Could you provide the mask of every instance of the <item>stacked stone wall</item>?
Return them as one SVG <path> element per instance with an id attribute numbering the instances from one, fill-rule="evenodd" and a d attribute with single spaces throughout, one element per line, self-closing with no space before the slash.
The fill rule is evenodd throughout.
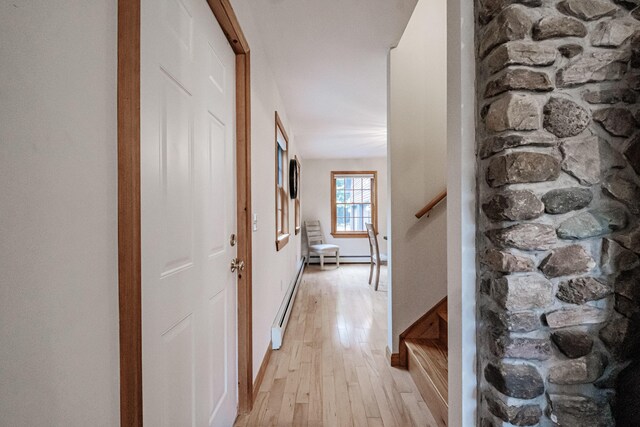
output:
<path id="1" fill-rule="evenodd" d="M 640 125 L 640 0 L 476 0 L 478 192 L 478 332 L 479 418 L 482 426 L 518 425 L 614 426 L 615 379 L 624 363 L 622 347 L 640 300 Z"/>

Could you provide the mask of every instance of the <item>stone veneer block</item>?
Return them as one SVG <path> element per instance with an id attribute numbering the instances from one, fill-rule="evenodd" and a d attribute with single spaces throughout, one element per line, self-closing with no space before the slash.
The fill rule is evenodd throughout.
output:
<path id="1" fill-rule="evenodd" d="M 504 310 L 495 310 L 487 308 L 482 310 L 482 316 L 488 323 L 490 327 L 499 330 L 504 330 L 517 333 L 530 332 L 538 329 L 542 326 L 541 321 L 541 316 L 533 311 L 512 312 Z"/>
<path id="2" fill-rule="evenodd" d="M 538 7 L 542 5 L 542 0 L 480 0 L 479 13 L 479 21 L 483 24 L 487 24 L 501 11 L 506 7 L 512 4 L 521 4 L 530 7 Z"/>
<path id="3" fill-rule="evenodd" d="M 508 252 L 502 251 L 492 248 L 486 250 L 481 260 L 483 264 L 487 266 L 493 271 L 505 273 L 526 272 L 531 272 L 535 270 L 534 261 L 529 257 L 515 255 Z"/>
<path id="4" fill-rule="evenodd" d="M 595 301 L 604 298 L 612 293 L 612 289 L 607 285 L 606 285 L 592 277 L 582 277 L 563 282 L 559 286 L 558 291 L 556 295 L 559 300 L 573 304 L 584 304 L 589 301 Z"/>
<path id="5" fill-rule="evenodd" d="M 560 161 L 553 156 L 547 154 L 531 152 L 515 152 L 493 158 L 490 162 L 487 171 L 487 181 L 491 187 L 499 187 L 510 184 L 529 183 L 551 181 L 556 180 L 559 176 L 561 167 Z"/>
<path id="6" fill-rule="evenodd" d="M 581 245 L 571 245 L 553 250 L 550 255 L 545 258 L 540 265 L 540 269 L 547 277 L 554 278 L 564 276 L 581 274 L 588 272 L 597 265 L 589 253 Z"/>
<path id="7" fill-rule="evenodd" d="M 542 416 L 542 411 L 539 405 L 535 404 L 528 404 L 520 406 L 510 406 L 505 401 L 498 397 L 493 393 L 489 393 L 486 397 L 487 405 L 490 412 L 497 417 L 506 422 L 516 426 L 533 426 L 538 424 Z"/>
<path id="8" fill-rule="evenodd" d="M 561 223 L 557 230 L 558 236 L 563 239 L 576 240 L 600 236 L 607 234 L 613 231 L 624 229 L 628 223 L 626 214 L 624 210 L 615 208 L 603 208 L 580 213 L 568 219 Z"/>
<path id="9" fill-rule="evenodd" d="M 603 328 L 599 331 L 599 336 L 603 343 L 618 357 L 624 356 L 624 351 L 623 344 L 625 341 L 629 332 L 630 322 L 627 318 L 615 312 L 614 313 Z"/>
<path id="10" fill-rule="evenodd" d="M 640 68 L 640 32 L 637 32 L 631 39 L 630 43 L 629 41 L 631 51 L 630 66 L 635 69 Z"/>
<path id="11" fill-rule="evenodd" d="M 552 333 L 551 339 L 561 352 L 570 359 L 576 359 L 587 355 L 592 351 L 594 343 L 594 339 L 589 333 L 576 330 L 560 330 Z"/>
<path id="12" fill-rule="evenodd" d="M 576 17 L 586 21 L 591 21 L 599 19 L 606 16 L 614 15 L 617 10 L 617 7 L 608 1 L 604 0 L 564 0 L 557 6 L 562 12 Z"/>
<path id="13" fill-rule="evenodd" d="M 546 130 L 560 138 L 564 138 L 576 136 L 586 129 L 591 120 L 589 113 L 587 110 L 569 99 L 565 98 L 552 97 L 547 103 L 544 108 L 544 121 L 543 125 Z"/>
<path id="14" fill-rule="evenodd" d="M 631 37 L 638 28 L 637 24 L 629 21 L 615 19 L 613 20 L 605 21 L 598 23 L 592 37 L 592 45 L 600 47 L 618 47 Z"/>
<path id="15" fill-rule="evenodd" d="M 513 248 L 532 251 L 539 250 L 548 250 L 554 247 L 557 242 L 557 237 L 554 228 L 548 225 L 531 223 L 524 223 L 501 229 L 488 230 L 486 234 L 495 245 L 502 248 Z"/>
<path id="16" fill-rule="evenodd" d="M 574 326 L 603 323 L 608 319 L 608 313 L 604 310 L 595 307 L 587 306 L 576 306 L 574 307 L 566 307 L 550 312 L 545 315 L 546 321 L 550 328 L 557 329 Z"/>
<path id="17" fill-rule="evenodd" d="M 510 134 L 493 136 L 485 139 L 480 155 L 483 159 L 492 156 L 492 155 L 509 149 L 526 146 L 547 147 L 554 147 L 558 145 L 558 138 L 537 133 L 532 134 Z"/>
<path id="18" fill-rule="evenodd" d="M 479 56 L 483 58 L 495 47 L 506 42 L 516 40 L 522 40 L 529 34 L 532 24 L 531 20 L 524 7 L 517 5 L 512 5 L 502 10 L 486 27 L 484 31 L 484 35 L 479 42 Z"/>
<path id="19" fill-rule="evenodd" d="M 635 269 L 622 272 L 617 276 L 615 284 L 615 290 L 616 294 L 620 295 L 635 303 L 640 303 L 640 267 L 636 267 Z"/>
<path id="20" fill-rule="evenodd" d="M 633 214 L 638 215 L 640 214 L 640 187 L 634 182 L 619 174 L 615 174 L 608 177 L 603 184 L 603 190 L 611 197 L 625 204 Z"/>
<path id="21" fill-rule="evenodd" d="M 593 119 L 601 125 L 611 135 L 623 137 L 630 137 L 635 131 L 638 124 L 631 111 L 625 108 L 612 107 L 595 111 L 593 114 Z"/>
<path id="22" fill-rule="evenodd" d="M 544 393 L 544 382 L 538 371 L 534 366 L 526 364 L 515 364 L 503 363 L 495 364 L 491 363 L 485 367 L 484 374 L 487 381 L 492 385 L 501 393 L 507 396 L 522 399 L 534 399 Z"/>
<path id="23" fill-rule="evenodd" d="M 593 199 L 593 194 L 589 188 L 573 187 L 571 188 L 567 188 L 552 190 L 548 192 L 541 198 L 545 206 L 545 211 L 550 214 L 562 214 L 577 210 L 583 209 L 589 205 Z"/>
<path id="24" fill-rule="evenodd" d="M 627 231 L 623 234 L 618 235 L 614 236 L 614 240 L 620 244 L 624 247 L 636 253 L 636 254 L 640 254 L 640 225 L 631 230 Z"/>
<path id="25" fill-rule="evenodd" d="M 555 38 L 572 37 L 584 38 L 587 34 L 587 29 L 585 25 L 577 19 L 569 17 L 552 15 L 543 18 L 534 25 L 533 30 L 533 40 L 543 40 Z"/>
<path id="26" fill-rule="evenodd" d="M 601 176 L 601 162 L 599 140 L 597 136 L 590 136 L 590 137 L 568 140 L 561 144 L 561 151 L 563 155 L 562 169 L 569 174 L 577 179 L 582 185 L 592 185 L 600 182 Z"/>
<path id="27" fill-rule="evenodd" d="M 558 87 L 569 87 L 581 85 L 588 83 L 621 80 L 627 68 L 626 63 L 629 59 L 629 55 L 616 51 L 595 51 L 580 56 L 570 63 L 564 68 L 557 72 L 556 83 Z"/>
<path id="28" fill-rule="evenodd" d="M 541 216 L 544 211 L 544 205 L 540 199 L 532 192 L 528 190 L 515 190 L 496 194 L 482 206 L 485 213 L 490 219 L 497 221 L 514 221 L 535 219 Z"/>
<path id="29" fill-rule="evenodd" d="M 584 93 L 583 98 L 585 101 L 591 104 L 613 104 L 620 103 L 633 104 L 637 102 L 638 96 L 632 89 L 602 89 L 600 90 L 589 90 Z"/>
<path id="30" fill-rule="evenodd" d="M 613 274 L 618 272 L 631 270 L 640 265 L 640 258 L 632 251 L 623 247 L 612 239 L 604 238 L 602 244 L 601 268 L 605 274 Z"/>
<path id="31" fill-rule="evenodd" d="M 489 343 L 495 356 L 501 358 L 509 358 L 535 360 L 546 360 L 550 358 L 552 354 L 550 340 L 545 338 L 514 337 L 509 335 L 502 335 L 497 337 L 491 336 L 489 339 Z"/>
<path id="32" fill-rule="evenodd" d="M 587 384 L 595 382 L 604 372 L 605 364 L 600 354 L 594 354 L 589 356 L 562 362 L 558 362 L 551 367 L 549 371 L 549 382 L 553 384 L 568 385 Z"/>
<path id="33" fill-rule="evenodd" d="M 581 45 L 573 43 L 569 43 L 558 47 L 558 50 L 562 56 L 570 59 L 575 57 L 583 53 L 584 49 Z"/>
<path id="34" fill-rule="evenodd" d="M 636 303 L 616 293 L 615 298 L 615 304 L 614 306 L 616 311 L 620 313 L 624 316 L 628 318 L 633 318 L 633 316 L 640 312 L 640 306 Z"/>
<path id="35" fill-rule="evenodd" d="M 512 93 L 508 93 L 491 104 L 488 111 L 485 121 L 487 130 L 494 132 L 500 132 L 508 130 L 523 131 L 534 130 L 539 129 L 541 118 L 540 109 L 538 103 L 534 97 L 524 94 Z"/>
<path id="36" fill-rule="evenodd" d="M 499 77 L 489 82 L 486 87 L 484 98 L 489 98 L 503 93 L 508 91 L 517 90 L 522 90 L 538 92 L 547 92 L 553 90 L 554 86 L 547 73 L 520 68 L 509 69 Z"/>
<path id="37" fill-rule="evenodd" d="M 549 395 L 550 407 L 550 418 L 559 426 L 569 426 L 573 427 L 584 426 L 584 427 L 591 426 L 612 426 L 615 424 L 610 407 L 606 402 L 599 402 L 589 397 L 554 394 Z"/>
<path id="38" fill-rule="evenodd" d="M 520 311 L 548 307 L 553 301 L 553 287 L 552 283 L 539 274 L 528 274 L 521 276 L 508 275 L 494 280 L 492 286 L 492 296 L 501 306 L 510 311 Z"/>
<path id="39" fill-rule="evenodd" d="M 628 147 L 625 152 L 625 155 L 631 165 L 636 173 L 636 174 L 640 175 L 640 135 L 635 136 L 630 142 Z"/>
<path id="40" fill-rule="evenodd" d="M 557 55 L 556 49 L 552 46 L 528 41 L 512 41 L 499 46 L 486 58 L 485 63 L 490 74 L 494 74 L 499 71 L 508 66 L 516 65 L 535 66 L 547 66 L 552 64 L 556 61 Z"/>

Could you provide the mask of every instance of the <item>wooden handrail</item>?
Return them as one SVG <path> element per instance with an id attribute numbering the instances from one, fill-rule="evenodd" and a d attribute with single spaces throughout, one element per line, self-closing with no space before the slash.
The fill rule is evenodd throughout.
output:
<path id="1" fill-rule="evenodd" d="M 422 218 L 424 216 L 429 214 L 431 210 L 441 202 L 447 197 L 447 191 L 445 190 L 439 194 L 415 215 L 418 219 Z"/>

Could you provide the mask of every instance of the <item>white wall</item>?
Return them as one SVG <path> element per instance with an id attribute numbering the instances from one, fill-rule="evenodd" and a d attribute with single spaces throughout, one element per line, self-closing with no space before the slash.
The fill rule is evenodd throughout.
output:
<path id="1" fill-rule="evenodd" d="M 378 210 L 378 227 L 380 252 L 387 253 L 387 242 L 383 238 L 387 233 L 387 158 L 365 158 L 363 159 L 304 159 L 301 170 L 301 199 L 302 221 L 320 219 L 327 243 L 336 244 L 340 246 L 341 257 L 368 257 L 370 253 L 368 239 L 364 238 L 334 238 L 331 234 L 331 171 L 377 171 Z M 368 258 L 354 258 L 354 261 L 368 262 Z M 306 246 L 302 249 L 306 254 Z"/>
<path id="2" fill-rule="evenodd" d="M 447 291 L 446 202 L 436 207 L 429 218 L 416 219 L 415 215 L 425 204 L 446 188 L 447 106 L 446 75 L 446 0 L 420 0 L 399 44 L 390 54 L 389 123 L 389 141 L 388 148 L 390 167 L 391 205 L 391 289 L 390 308 L 391 318 L 389 347 L 398 352 L 398 336 L 445 296 Z"/>
<path id="3" fill-rule="evenodd" d="M 290 200 L 289 208 L 290 218 L 289 225 L 291 236 L 288 244 L 281 251 L 276 251 L 275 221 L 275 113 L 277 109 L 289 138 L 288 154 L 290 159 L 297 154 L 294 129 L 290 126 L 287 115 L 269 64 L 253 17 L 248 2 L 237 0 L 232 4 L 251 50 L 252 154 L 252 210 L 258 217 L 258 230 L 253 233 L 253 370 L 254 379 L 257 374 L 271 340 L 271 327 L 288 287 L 296 272 L 297 263 L 300 257 L 301 235 L 294 235 L 294 207 Z"/>
<path id="4" fill-rule="evenodd" d="M 0 426 L 119 426 L 119 375 L 117 265 L 116 61 L 116 0 L 29 0 L 0 1 L 0 195 Z"/>
<path id="5" fill-rule="evenodd" d="M 477 383 L 476 378 L 476 261 L 475 243 L 476 233 L 476 216 L 475 99 L 474 3 L 467 0 L 449 0 L 447 13 L 448 55 L 448 148 L 447 152 L 448 176 L 448 300 L 449 312 L 448 355 L 449 369 L 448 394 L 455 397 L 449 401 L 449 426 L 471 426 L 477 424 L 476 409 L 477 405 L 476 390 Z"/>

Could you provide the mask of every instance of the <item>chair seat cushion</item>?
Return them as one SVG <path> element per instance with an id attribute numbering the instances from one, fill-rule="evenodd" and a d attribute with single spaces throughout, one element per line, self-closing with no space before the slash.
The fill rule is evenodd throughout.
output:
<path id="1" fill-rule="evenodd" d="M 311 245 L 309 246 L 309 250 L 310 252 L 319 253 L 331 253 L 335 252 L 339 250 L 339 246 L 331 244 L 317 244 L 315 245 Z"/>

